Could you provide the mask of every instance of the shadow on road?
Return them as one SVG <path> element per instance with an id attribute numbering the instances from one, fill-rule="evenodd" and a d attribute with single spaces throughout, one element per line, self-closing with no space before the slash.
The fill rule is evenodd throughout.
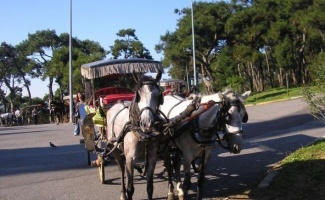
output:
<path id="1" fill-rule="evenodd" d="M 67 146 L 60 146 L 56 148 L 46 147 L 29 148 L 13 149 L 0 149 L 0 176 L 8 176 L 17 174 L 36 173 L 44 172 L 65 170 L 74 169 L 79 169 L 90 168 L 87 164 L 87 155 L 85 150 L 84 145 L 71 145 Z"/>
<path id="2" fill-rule="evenodd" d="M 315 141 L 314 137 L 303 135 L 293 135 L 291 136 L 287 136 L 275 139 L 271 139 L 264 141 L 249 143 L 245 143 L 245 148 L 240 154 L 234 155 L 222 149 L 214 149 L 211 159 L 208 165 L 206 176 L 206 181 L 204 185 L 204 198 L 220 197 L 228 197 L 233 195 L 242 194 L 246 191 L 256 188 L 259 183 L 266 174 L 269 169 L 273 167 L 273 164 L 281 160 L 290 153 L 303 146 L 310 141 Z M 196 192 L 196 183 L 192 184 L 192 189 Z"/>
<path id="3" fill-rule="evenodd" d="M 248 119 L 248 123 L 244 125 L 243 130 L 244 128 L 244 135 L 243 135 L 245 139 L 252 137 L 254 137 L 265 134 L 266 133 L 272 132 L 272 134 L 276 131 L 280 131 L 287 130 L 292 128 L 296 128 L 300 130 L 308 130 L 321 127 L 324 126 L 321 122 L 317 121 L 314 117 L 309 114 L 303 113 L 305 114 L 298 114 L 290 116 L 282 117 L 277 119 L 266 121 L 256 121 L 250 122 Z M 316 123 L 312 126 L 308 126 L 304 127 L 303 125 L 310 122 L 314 122 Z"/>

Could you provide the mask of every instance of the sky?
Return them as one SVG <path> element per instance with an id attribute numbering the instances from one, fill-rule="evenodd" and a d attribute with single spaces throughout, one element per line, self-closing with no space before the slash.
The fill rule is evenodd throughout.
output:
<path id="1" fill-rule="evenodd" d="M 177 20 L 181 17 L 174 13 L 175 9 L 191 8 L 191 1 L 199 2 L 200 0 L 139 0 L 135 1 L 131 0 L 72 0 L 72 36 L 82 40 L 88 39 L 97 42 L 106 50 L 114 44 L 114 40 L 118 39 L 116 34 L 119 30 L 130 28 L 135 29 L 138 38 L 150 52 L 154 59 L 159 61 L 164 56 L 161 54 L 157 54 L 154 49 L 155 45 L 159 43 L 160 37 L 168 31 L 173 32 L 176 30 Z M 28 38 L 28 34 L 32 34 L 39 30 L 55 30 L 57 34 L 66 33 L 70 33 L 70 0 L 30 0 L 26 1 L 16 0 L 1 0 L 0 15 L 0 43 L 5 42 L 12 45 L 16 45 Z M 38 97 L 42 98 L 48 91 L 48 82 L 34 79 L 31 84 L 30 90 L 33 97 Z M 25 87 L 23 90 L 23 96 L 28 95 Z M 165 73 L 162 78 L 167 78 L 169 74 Z M 215 2 L 212 0 L 201 0 L 206 2 Z M 52 88 L 56 90 L 57 86 Z"/>

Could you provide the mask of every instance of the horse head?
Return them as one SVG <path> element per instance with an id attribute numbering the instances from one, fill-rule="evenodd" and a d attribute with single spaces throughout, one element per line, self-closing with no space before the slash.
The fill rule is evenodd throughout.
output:
<path id="1" fill-rule="evenodd" d="M 242 134 L 243 134 L 242 127 L 242 123 L 246 123 L 248 120 L 248 115 L 246 111 L 245 106 L 243 103 L 245 99 L 250 95 L 250 91 L 243 93 L 245 94 L 239 95 L 231 90 L 227 90 L 221 94 L 222 101 L 222 105 L 221 114 L 222 118 L 221 121 L 224 121 L 224 129 L 225 133 L 224 137 L 227 141 L 228 149 L 231 153 L 236 153 L 234 154 L 240 153 L 243 147 L 243 143 Z"/>
<path id="2" fill-rule="evenodd" d="M 138 125 L 144 133 L 150 132 L 154 130 L 154 125 L 158 118 L 158 109 L 161 104 L 163 104 L 163 96 L 158 83 L 161 77 L 162 72 L 159 71 L 155 80 L 151 77 L 143 75 L 139 76 L 133 73 L 136 84 L 136 93 L 130 109 L 130 117 L 134 124 Z"/>

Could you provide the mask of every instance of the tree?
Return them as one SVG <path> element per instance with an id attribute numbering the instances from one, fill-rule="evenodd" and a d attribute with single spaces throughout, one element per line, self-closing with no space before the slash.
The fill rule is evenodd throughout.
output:
<path id="1" fill-rule="evenodd" d="M 39 77 L 44 81 L 47 77 L 49 81 L 48 87 L 49 89 L 49 98 L 53 99 L 54 95 L 52 87 L 54 83 L 58 84 L 61 97 L 58 98 L 61 99 L 64 91 L 69 91 L 69 34 L 63 33 L 58 36 L 54 30 L 44 30 L 40 31 L 37 31 L 33 34 L 28 34 L 28 39 L 19 44 L 19 46 L 26 58 L 30 59 L 25 66 L 30 71 L 29 75 L 35 78 Z M 73 70 L 72 75 L 74 83 L 73 91 L 83 91 L 82 81 L 82 76 L 80 72 L 80 66 L 85 63 L 92 62 L 104 58 L 106 54 L 105 50 L 100 46 L 98 42 L 87 40 L 82 41 L 77 38 L 72 38 L 72 42 L 73 46 L 72 51 L 72 56 Z"/>
<path id="2" fill-rule="evenodd" d="M 113 46 L 110 46 L 110 52 L 112 55 L 114 59 L 119 58 L 126 58 L 124 59 L 131 58 L 146 58 L 152 60 L 152 56 L 150 54 L 149 50 L 145 48 L 142 42 L 138 40 L 138 38 L 135 34 L 135 29 L 128 28 L 130 29 L 123 29 L 118 32 L 117 35 L 121 39 L 116 39 Z"/>
<path id="3" fill-rule="evenodd" d="M 19 61 L 17 49 L 13 46 L 4 42 L 2 42 L 0 48 L 0 78 L 1 82 L 5 84 L 5 85 L 9 90 L 9 94 L 8 94 L 6 99 L 8 100 L 10 104 L 9 106 L 12 113 L 14 110 L 14 101 L 16 97 L 17 96 L 21 96 L 22 90 L 19 86 L 19 84 L 21 80 L 21 73 L 20 75 L 19 71 L 18 61 Z M 2 103 L 5 104 L 4 100 Z M 5 95 L 1 95 L 2 97 Z"/>
<path id="4" fill-rule="evenodd" d="M 80 70 L 80 66 L 85 63 L 93 62 L 99 60 L 104 59 L 106 52 L 104 48 L 97 42 L 89 40 L 85 40 L 83 41 L 73 37 L 72 60 L 72 64 L 73 70 L 72 74 L 73 84 L 73 92 L 75 93 L 78 91 L 83 91 L 84 87 L 82 81 L 82 75 Z M 59 94 L 63 95 L 63 93 L 69 89 L 69 50 L 68 46 L 69 36 L 67 33 L 63 33 L 59 36 L 60 40 L 60 48 L 56 50 L 50 64 L 50 68 L 49 72 L 55 77 L 55 81 L 59 86 Z"/>
<path id="5" fill-rule="evenodd" d="M 213 71 L 210 64 L 217 60 L 218 55 L 221 49 L 227 44 L 229 37 L 225 33 L 225 23 L 231 14 L 231 6 L 224 2 L 213 3 L 201 2 L 195 2 L 193 5 L 195 23 L 194 21 L 195 33 L 195 51 L 197 63 L 196 67 L 199 74 L 207 80 L 210 81 L 215 81 L 215 77 L 212 75 Z M 173 78 L 183 78 L 188 60 L 185 50 L 192 46 L 192 36 L 191 9 L 187 8 L 180 10 L 176 9 L 175 13 L 183 17 L 179 19 L 177 25 L 178 26 L 175 32 L 168 32 L 164 35 L 160 37 L 160 43 L 155 48 L 158 53 L 163 52 L 165 56 L 163 60 L 164 65 L 171 68 L 170 73 Z M 193 65 L 190 69 L 190 73 L 192 74 L 194 68 Z M 175 68 L 179 68 L 179 70 L 173 69 Z"/>
<path id="6" fill-rule="evenodd" d="M 34 61 L 39 67 L 39 71 L 36 71 L 34 75 L 36 77 L 40 77 L 44 81 L 47 77 L 49 80 L 49 91 L 50 97 L 53 97 L 53 83 L 55 76 L 52 72 L 50 65 L 51 60 L 57 49 L 59 48 L 60 40 L 55 31 L 56 30 L 51 30 L 47 30 L 37 31 L 33 34 L 28 34 L 28 39 L 19 44 L 24 51 L 26 56 Z"/>

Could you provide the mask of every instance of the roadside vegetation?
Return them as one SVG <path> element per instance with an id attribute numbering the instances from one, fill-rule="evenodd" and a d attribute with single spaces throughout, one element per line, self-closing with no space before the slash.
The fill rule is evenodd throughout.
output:
<path id="1" fill-rule="evenodd" d="M 246 105 L 253 104 L 253 105 L 263 103 L 274 101 L 286 100 L 298 97 L 303 97 L 303 92 L 305 88 L 301 87 L 297 87 L 289 88 L 282 87 L 280 88 L 275 88 L 263 91 L 264 92 L 254 92 L 245 100 Z M 315 94 L 316 94 L 321 91 L 315 86 L 309 88 L 309 91 Z"/>
<path id="2" fill-rule="evenodd" d="M 259 199 L 257 200 L 272 199 L 282 200 L 289 199 L 323 199 L 325 195 L 325 139 L 322 139 L 309 146 L 301 148 L 288 156 L 277 164 L 273 169 L 276 173 L 276 175 L 267 188 L 261 189 L 256 188 L 245 192 L 245 194 L 240 196 L 245 199 Z"/>
<path id="3" fill-rule="evenodd" d="M 261 200 L 282 200 L 293 199 L 297 200 L 318 199 L 324 199 L 325 193 L 325 138 L 318 140 L 309 146 L 303 147 L 294 152 L 278 163 L 273 168 L 269 170 L 275 172 L 275 176 L 268 187 L 264 188 L 258 188 L 258 183 L 248 190 L 244 191 L 240 194 L 231 194 L 230 196 L 222 198 L 213 198 L 213 200 L 236 200 L 240 199 Z"/>

